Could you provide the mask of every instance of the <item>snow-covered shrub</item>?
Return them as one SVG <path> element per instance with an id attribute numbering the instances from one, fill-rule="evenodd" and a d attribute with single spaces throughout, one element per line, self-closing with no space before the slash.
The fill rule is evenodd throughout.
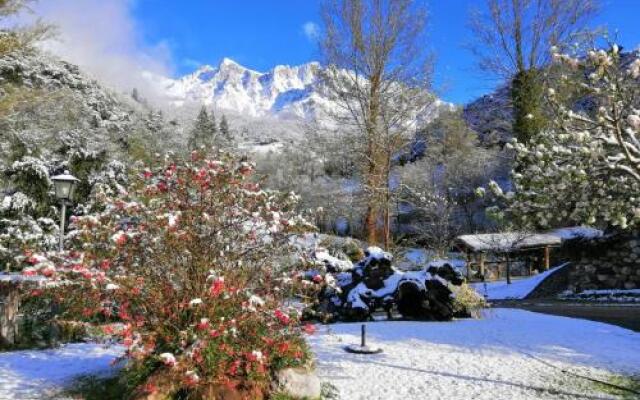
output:
<path id="1" fill-rule="evenodd" d="M 197 398 L 212 387 L 222 385 L 268 391 L 273 372 L 281 368 L 305 364 L 310 359 L 301 333 L 312 328 L 299 326 L 296 311 L 283 307 L 282 298 L 287 280 L 277 273 L 279 256 L 291 251 L 289 236 L 309 229 L 308 223 L 289 211 L 295 206 L 296 196 L 263 191 L 252 177 L 253 167 L 221 153 L 209 158 L 195 151 L 189 161 L 170 156 L 135 170 L 125 191 L 101 192 L 104 209 L 101 213 L 75 218 L 77 250 L 55 265 L 41 258 L 27 273 L 44 273 L 61 282 L 74 282 L 53 293 L 65 311 L 61 318 L 81 318 L 106 324 L 105 330 L 121 338 L 127 349 L 128 369 L 135 378 L 132 383 L 145 390 L 176 393 L 182 389 Z"/>
<path id="2" fill-rule="evenodd" d="M 583 224 L 626 229 L 637 226 L 640 221 L 640 114 L 640 77 L 635 73 L 640 61 L 638 53 L 622 54 L 613 44 L 609 50 L 592 50 L 584 58 L 557 53 L 552 55 L 562 70 L 556 85 L 562 89 L 550 89 L 547 97 L 555 116 L 552 127 L 532 137 L 529 143 L 525 144 L 514 141 L 511 145 L 516 153 L 516 163 L 512 177 L 514 191 L 503 193 L 498 184 L 488 187 L 503 204 L 503 211 L 523 225 L 538 228 Z M 567 88 L 578 89 L 583 100 L 578 106 L 566 106 L 560 93 L 567 93 Z"/>

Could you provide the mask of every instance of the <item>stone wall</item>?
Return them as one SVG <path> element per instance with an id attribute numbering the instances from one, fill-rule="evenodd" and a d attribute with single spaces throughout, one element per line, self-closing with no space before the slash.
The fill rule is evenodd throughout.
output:
<path id="1" fill-rule="evenodd" d="M 569 289 L 575 292 L 597 289 L 633 289 L 640 288 L 640 235 L 636 234 L 624 236 L 606 237 L 594 240 L 580 242 L 573 245 L 571 250 L 574 267 L 570 273 L 569 280 Z"/>

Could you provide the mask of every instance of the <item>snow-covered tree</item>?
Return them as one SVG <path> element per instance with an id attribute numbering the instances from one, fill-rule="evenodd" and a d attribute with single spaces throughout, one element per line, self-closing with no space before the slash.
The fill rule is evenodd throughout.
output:
<path id="1" fill-rule="evenodd" d="M 219 129 L 221 134 L 225 140 L 230 141 L 232 140 L 232 138 L 229 125 L 227 120 L 226 115 L 223 114 L 221 118 Z"/>
<path id="2" fill-rule="evenodd" d="M 213 114 L 210 116 L 205 106 L 203 106 L 196 118 L 192 129 L 190 133 L 189 142 L 189 147 L 192 149 L 196 149 L 202 147 L 210 147 L 215 143 L 218 131 Z"/>
<path id="3" fill-rule="evenodd" d="M 504 204 L 503 210 L 510 216 L 530 226 L 541 227 L 569 224 L 586 224 L 607 227 L 614 226 L 623 229 L 638 225 L 640 221 L 640 116 L 640 59 L 637 53 L 621 54 L 617 45 L 611 45 L 608 50 L 591 50 L 586 56 L 578 57 L 555 52 L 553 58 L 567 69 L 558 83 L 559 87 L 566 85 L 580 88 L 586 96 L 577 106 L 567 106 L 558 98 L 556 89 L 549 89 L 548 98 L 557 114 L 554 127 L 533 136 L 528 147 L 517 141 L 513 144 L 517 159 L 513 178 L 514 192 L 503 193 L 497 183 L 492 185 L 493 191 Z"/>

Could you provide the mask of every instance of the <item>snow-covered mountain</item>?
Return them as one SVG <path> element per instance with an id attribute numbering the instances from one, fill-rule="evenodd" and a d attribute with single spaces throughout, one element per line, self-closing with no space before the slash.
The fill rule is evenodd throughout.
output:
<path id="1" fill-rule="evenodd" d="M 144 77 L 156 85 L 160 85 L 170 103 L 178 107 L 190 104 L 212 106 L 215 110 L 228 111 L 246 117 L 272 117 L 302 121 L 322 120 L 339 109 L 336 103 L 330 99 L 323 87 L 320 75 L 322 71 L 319 63 L 313 62 L 297 66 L 279 65 L 266 72 L 258 72 L 242 66 L 231 59 L 225 58 L 217 67 L 203 66 L 191 74 L 175 79 L 149 74 Z M 434 117 L 441 106 L 451 107 L 451 105 L 437 100 L 426 116 L 421 116 L 421 120 L 429 120 Z"/>
<path id="2" fill-rule="evenodd" d="M 146 79 L 162 86 L 170 103 L 177 106 L 182 106 L 189 103 L 202 104 L 221 110 L 228 110 L 247 116 L 255 117 L 274 116 L 308 120 L 317 117 L 319 112 L 335 106 L 321 93 L 319 80 L 320 64 L 313 62 L 297 66 L 277 66 L 267 72 L 258 72 L 242 66 L 226 57 L 217 67 L 207 65 L 200 68 L 191 74 L 175 79 L 149 74 L 145 75 Z"/>

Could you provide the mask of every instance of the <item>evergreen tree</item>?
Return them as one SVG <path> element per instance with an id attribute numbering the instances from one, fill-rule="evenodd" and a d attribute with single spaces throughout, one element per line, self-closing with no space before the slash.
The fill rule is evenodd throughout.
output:
<path id="1" fill-rule="evenodd" d="M 232 140 L 231 135 L 227 119 L 225 115 L 223 113 L 220 123 L 220 132 L 224 139 L 230 141 Z"/>
<path id="2" fill-rule="evenodd" d="M 208 147 L 214 144 L 217 134 L 217 128 L 214 122 L 215 120 L 210 117 L 204 105 L 196 118 L 193 128 L 192 128 L 188 145 L 190 149 L 195 149 L 203 146 Z"/>

